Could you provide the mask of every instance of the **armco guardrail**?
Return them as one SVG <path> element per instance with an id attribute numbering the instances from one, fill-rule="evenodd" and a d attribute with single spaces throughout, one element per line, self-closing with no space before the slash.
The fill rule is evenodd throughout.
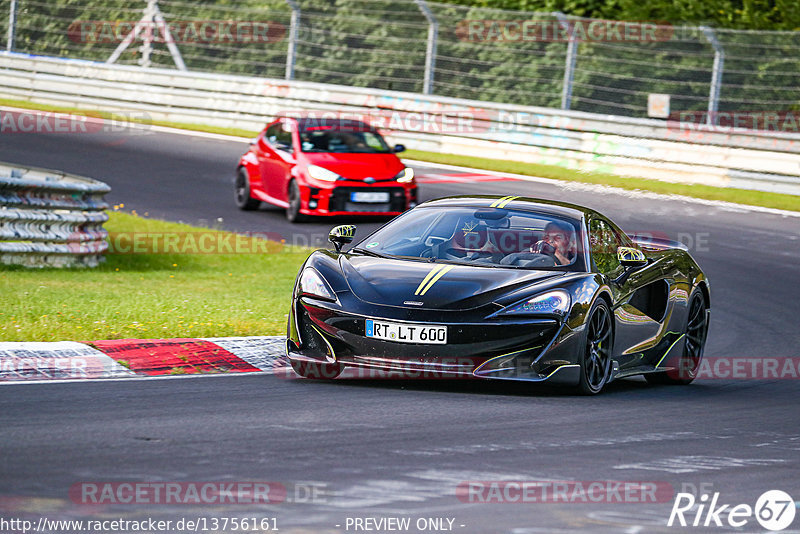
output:
<path id="1" fill-rule="evenodd" d="M 113 65 L 84 61 L 1 53 L 0 58 L 0 86 L 9 97 L 65 106 L 123 112 L 147 113 L 152 119 L 259 130 L 267 120 L 284 111 L 326 111 L 364 115 L 381 113 L 388 117 L 383 128 L 396 140 L 418 149 L 562 166 L 579 171 L 593 171 L 679 182 L 800 194 L 800 134 L 731 129 L 726 131 L 697 125 L 681 129 L 662 120 L 631 118 L 521 106 L 324 84 Z M 462 112 L 471 116 L 471 128 L 445 127 L 447 118 Z M 392 113 L 403 115 L 398 121 L 392 120 Z"/>
<path id="2" fill-rule="evenodd" d="M 24 265 L 34 267 L 96 266 L 102 259 L 102 255 L 108 247 L 106 240 L 107 233 L 102 226 L 109 217 L 104 211 L 108 206 L 102 197 L 111 189 L 105 184 L 88 178 L 41 169 L 23 168 L 9 164 L 0 164 L 0 263 Z"/>

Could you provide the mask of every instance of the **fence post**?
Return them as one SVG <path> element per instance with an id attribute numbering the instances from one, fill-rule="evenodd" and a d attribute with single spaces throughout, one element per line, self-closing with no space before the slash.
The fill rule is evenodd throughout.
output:
<path id="1" fill-rule="evenodd" d="M 151 62 L 150 58 L 153 48 L 153 33 L 155 29 L 152 23 L 155 19 L 155 4 L 157 0 L 147 0 L 147 4 L 143 15 L 143 19 L 152 22 L 144 28 L 144 36 L 142 45 L 140 47 L 141 56 L 139 60 L 139 65 L 146 68 L 151 66 Z"/>
<path id="2" fill-rule="evenodd" d="M 423 84 L 423 94 L 432 94 L 435 74 L 435 62 L 437 51 L 438 27 L 438 21 L 425 0 L 414 0 L 418 7 L 429 23 L 426 52 L 425 69 Z"/>
<path id="3" fill-rule="evenodd" d="M 154 0 L 153 7 L 154 11 L 153 15 L 154 19 L 158 26 L 163 32 L 167 47 L 177 68 L 183 71 L 187 70 L 181 54 L 169 29 L 169 27 L 164 18 L 158 5 L 158 0 Z"/>
<path id="4" fill-rule="evenodd" d="M 568 38 L 568 43 L 565 64 L 565 68 L 562 89 L 561 109 L 566 110 L 571 109 L 572 89 L 577 56 L 577 40 L 573 38 L 573 33 L 565 14 L 559 11 L 552 12 L 557 18 L 561 27 L 566 31 Z"/>
<path id="5" fill-rule="evenodd" d="M 296 60 L 296 52 L 299 28 L 301 12 L 299 5 L 295 0 L 285 0 L 292 11 L 291 16 L 286 63 L 285 74 L 285 80 L 293 80 Z"/>
<path id="6" fill-rule="evenodd" d="M 158 6 L 158 0 L 146 0 L 147 4 L 143 11 L 143 16 L 129 33 L 120 43 L 106 61 L 108 65 L 116 62 L 124 51 L 144 32 L 144 40 L 139 49 L 142 54 L 139 63 L 141 67 L 150 67 L 150 57 L 152 51 L 153 33 L 158 28 L 163 32 L 163 36 L 175 64 L 179 70 L 186 71 L 187 69 L 179 50 L 173 39 L 168 26 Z"/>
<path id="7" fill-rule="evenodd" d="M 713 125 L 718 108 L 724 65 L 724 59 L 725 55 L 723 46 L 718 40 L 713 29 L 702 25 L 700 28 L 703 32 L 704 36 L 714 49 L 715 53 L 714 58 L 708 106 L 707 125 Z"/>
<path id="8" fill-rule="evenodd" d="M 16 0 L 11 0 L 10 3 L 9 19 L 9 23 L 7 35 L 7 51 L 12 52 L 14 48 L 15 44 L 16 17 L 17 5 Z"/>

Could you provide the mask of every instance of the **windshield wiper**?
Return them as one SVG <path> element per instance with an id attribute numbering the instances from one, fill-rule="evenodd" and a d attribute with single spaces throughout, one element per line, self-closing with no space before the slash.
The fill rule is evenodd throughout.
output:
<path id="1" fill-rule="evenodd" d="M 430 258 L 429 261 L 433 261 L 458 265 L 463 265 L 476 267 L 495 268 L 507 268 L 514 269 L 533 270 L 526 267 L 515 265 L 504 265 L 497 263 L 489 263 L 466 260 L 435 258 Z"/>
<path id="2" fill-rule="evenodd" d="M 357 247 L 352 249 L 351 248 L 350 252 L 355 252 L 370 256 L 382 258 L 387 258 L 388 256 L 369 250 L 363 248 Z"/>

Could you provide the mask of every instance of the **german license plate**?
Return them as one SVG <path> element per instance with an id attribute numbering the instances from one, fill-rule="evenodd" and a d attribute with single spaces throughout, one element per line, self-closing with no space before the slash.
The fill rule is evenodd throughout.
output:
<path id="1" fill-rule="evenodd" d="M 447 344 L 447 327 L 443 326 L 414 325 L 394 323 L 370 320 L 366 320 L 366 337 L 399 342 L 425 344 Z"/>
<path id="2" fill-rule="evenodd" d="M 389 202 L 390 196 L 388 192 L 351 192 L 350 199 L 352 202 L 371 203 L 384 203 Z"/>

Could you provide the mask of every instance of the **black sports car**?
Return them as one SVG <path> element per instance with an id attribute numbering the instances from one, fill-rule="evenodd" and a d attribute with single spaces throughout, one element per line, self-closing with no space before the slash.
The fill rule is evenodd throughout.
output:
<path id="1" fill-rule="evenodd" d="M 460 196 L 427 202 L 394 219 L 344 253 L 340 248 L 354 239 L 355 225 L 334 227 L 329 236 L 337 251 L 319 250 L 310 255 L 297 276 L 288 327 L 287 354 L 295 371 L 303 377 L 334 378 L 347 366 L 397 372 L 409 377 L 469 377 L 555 383 L 573 386 L 587 394 L 598 394 L 611 380 L 642 373 L 650 382 L 687 384 L 694 379 L 703 354 L 709 319 L 709 280 L 681 243 L 626 235 L 611 220 L 590 209 L 564 203 L 516 197 Z"/>

